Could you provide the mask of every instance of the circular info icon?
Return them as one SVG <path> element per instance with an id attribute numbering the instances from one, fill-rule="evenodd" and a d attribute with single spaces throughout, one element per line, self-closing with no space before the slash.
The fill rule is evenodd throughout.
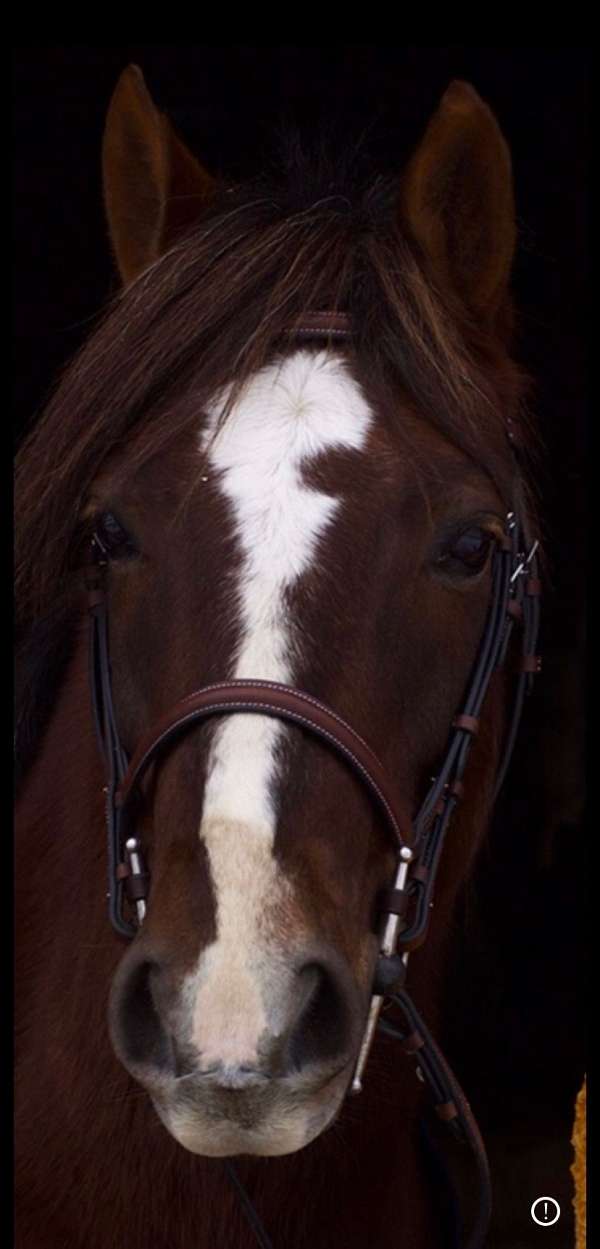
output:
<path id="1" fill-rule="evenodd" d="M 540 1197 L 533 1202 L 531 1209 L 531 1216 L 534 1222 L 541 1226 L 550 1226 L 556 1223 L 560 1216 L 560 1207 L 558 1202 L 553 1197 Z"/>

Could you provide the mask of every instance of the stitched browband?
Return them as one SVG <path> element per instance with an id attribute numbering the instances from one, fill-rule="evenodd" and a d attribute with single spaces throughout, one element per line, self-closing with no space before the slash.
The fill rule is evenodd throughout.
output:
<path id="1" fill-rule="evenodd" d="M 352 336 L 352 327 L 350 317 L 344 312 L 310 312 L 304 314 L 298 326 L 291 328 L 287 332 L 291 336 L 326 338 L 348 338 Z"/>

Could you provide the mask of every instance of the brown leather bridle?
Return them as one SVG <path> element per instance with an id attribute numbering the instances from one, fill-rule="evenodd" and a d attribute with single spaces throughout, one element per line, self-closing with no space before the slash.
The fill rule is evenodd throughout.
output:
<path id="1" fill-rule="evenodd" d="M 514 627 L 521 626 L 521 658 L 514 703 L 494 795 L 498 794 L 512 753 L 525 695 L 541 665 L 536 651 L 540 614 L 540 588 L 537 541 L 532 540 L 518 501 L 521 495 L 517 440 L 512 422 L 507 422 L 507 435 L 515 457 L 516 473 L 513 509 L 507 514 L 504 534 L 493 555 L 492 592 L 486 624 L 462 705 L 452 723 L 446 753 L 415 818 L 408 829 L 400 814 L 396 787 L 369 745 L 332 709 L 310 694 L 276 682 L 254 679 L 217 683 L 192 691 L 164 713 L 140 741 L 129 760 L 120 740 L 113 702 L 109 648 L 106 576 L 109 556 L 97 532 L 93 537 L 86 579 L 90 616 L 90 663 L 92 698 L 96 730 L 106 767 L 106 819 L 108 839 L 108 894 L 110 919 L 118 934 L 132 938 L 144 919 L 150 881 L 139 840 L 132 831 L 135 801 L 140 795 L 140 784 L 149 767 L 194 727 L 213 715 L 252 713 L 284 719 L 317 737 L 356 773 L 381 815 L 397 852 L 397 866 L 392 884 L 381 896 L 381 945 L 365 1032 L 351 1090 L 360 1091 L 363 1072 L 384 997 L 390 997 L 404 1016 L 406 1031 L 385 1023 L 378 1026 L 398 1037 L 406 1053 L 416 1056 L 419 1071 L 431 1089 L 438 1114 L 472 1145 L 478 1167 L 481 1195 L 479 1215 L 468 1242 L 469 1249 L 482 1244 L 491 1208 L 489 1173 L 483 1144 L 467 1100 L 403 986 L 409 952 L 426 940 L 436 875 L 448 827 L 463 793 L 463 776 L 492 674 L 502 665 Z M 312 313 L 289 331 L 297 339 L 348 340 L 353 335 L 349 317 L 342 313 Z M 124 915 L 125 899 L 137 913 L 137 924 Z M 253 1225 L 260 1244 L 270 1243 L 260 1225 Z"/>

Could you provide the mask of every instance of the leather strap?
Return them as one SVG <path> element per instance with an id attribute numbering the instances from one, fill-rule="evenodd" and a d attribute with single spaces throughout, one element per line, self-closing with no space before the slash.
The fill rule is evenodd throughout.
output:
<path id="1" fill-rule="evenodd" d="M 359 776 L 378 805 L 399 849 L 410 844 L 410 832 L 399 812 L 399 803 L 390 779 L 378 758 L 364 740 L 337 714 L 314 697 L 277 682 L 244 680 L 236 680 L 229 683 L 215 683 L 193 692 L 167 711 L 139 743 L 116 793 L 116 805 L 122 809 L 126 806 L 134 788 L 158 753 L 180 732 L 193 724 L 220 713 L 245 712 L 272 716 L 290 721 L 318 736 L 337 751 Z"/>
<path id="2" fill-rule="evenodd" d="M 352 337 L 352 326 L 350 317 L 346 313 L 340 312 L 315 311 L 304 313 L 302 319 L 297 326 L 290 329 L 289 334 L 293 336 L 307 337 L 346 339 Z"/>
<path id="3" fill-rule="evenodd" d="M 468 1234 L 463 1234 L 463 1249 L 483 1249 L 491 1215 L 492 1197 L 489 1163 L 484 1143 L 466 1095 L 409 994 L 401 989 L 391 996 L 391 1000 L 400 1011 L 410 1032 L 399 1029 L 386 1019 L 379 1019 L 379 1030 L 399 1040 L 404 1053 L 414 1056 L 423 1080 L 431 1094 L 436 1112 L 458 1138 L 466 1142 L 470 1147 L 477 1170 L 477 1209 L 473 1224 Z"/>

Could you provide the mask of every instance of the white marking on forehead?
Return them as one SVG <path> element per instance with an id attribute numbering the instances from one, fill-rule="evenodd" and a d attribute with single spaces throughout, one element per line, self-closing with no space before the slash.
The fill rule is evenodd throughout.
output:
<path id="1" fill-rule="evenodd" d="M 335 448 L 362 449 L 373 418 L 364 397 L 339 356 L 300 351 L 283 361 L 263 369 L 251 379 L 209 450 L 209 461 L 232 508 L 243 557 L 238 593 L 241 634 L 230 677 L 295 682 L 291 657 L 299 652 L 284 595 L 315 558 L 318 541 L 335 517 L 341 501 L 307 487 L 301 476 L 306 459 Z M 210 751 L 200 834 L 207 849 L 217 905 L 217 940 L 203 955 L 194 976 L 194 1035 L 204 1061 L 247 1062 L 255 1055 L 258 1038 L 267 1025 L 264 976 L 268 945 L 269 912 L 286 891 L 273 856 L 276 817 L 272 802 L 276 742 L 287 729 L 283 722 L 259 715 L 235 713 L 216 729 Z M 201 446 L 205 451 L 228 392 L 222 394 L 211 404 Z M 271 959 L 270 997 L 276 996 Z"/>

